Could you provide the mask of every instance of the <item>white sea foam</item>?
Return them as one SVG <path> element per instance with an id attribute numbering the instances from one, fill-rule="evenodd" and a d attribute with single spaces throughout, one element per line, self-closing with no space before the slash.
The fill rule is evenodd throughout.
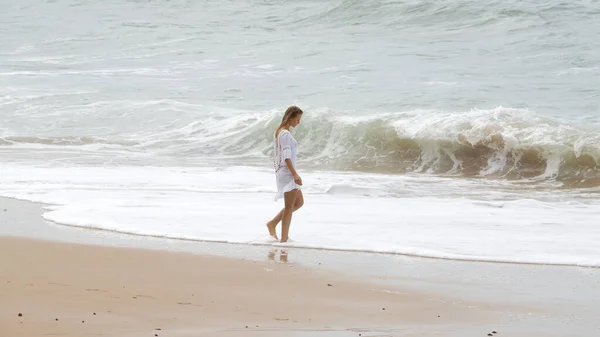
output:
<path id="1" fill-rule="evenodd" d="M 294 215 L 290 234 L 293 241 L 284 246 L 414 255 L 429 257 L 470 260 L 600 266 L 600 230 L 596 221 L 600 216 L 600 208 L 564 194 L 553 198 L 549 193 L 546 198 L 506 195 L 504 202 L 496 195 L 486 198 L 470 191 L 477 190 L 477 182 L 459 182 L 455 179 L 419 178 L 379 175 L 348 175 L 330 172 L 308 172 L 303 175 L 306 205 Z M 59 224 L 95 228 L 127 233 L 173 238 L 257 245 L 283 245 L 270 241 L 264 224 L 283 206 L 273 201 L 274 179 L 272 172 L 245 167 L 219 169 L 128 167 L 35 168 L 12 165 L 1 165 L 0 195 L 53 204 L 43 216 Z M 409 196 L 393 195 L 390 185 L 400 186 Z"/>
<path id="2" fill-rule="evenodd" d="M 291 2 L 275 7 L 267 3 L 147 2 L 39 2 L 34 6 L 9 6 L 0 12 L 2 50 L 0 54 L 0 194 L 52 203 L 45 217 L 61 223 L 138 233 L 263 245 L 264 223 L 282 205 L 271 202 L 274 178 L 270 172 L 241 166 L 269 167 L 274 132 L 288 104 L 297 104 L 306 112 L 294 135 L 300 143 L 299 166 L 306 183 L 307 206 L 294 217 L 291 245 L 486 260 L 541 262 L 598 265 L 596 214 L 600 181 L 600 123 L 595 102 L 598 95 L 598 23 L 590 6 L 492 2 L 441 4 L 414 2 Z"/>

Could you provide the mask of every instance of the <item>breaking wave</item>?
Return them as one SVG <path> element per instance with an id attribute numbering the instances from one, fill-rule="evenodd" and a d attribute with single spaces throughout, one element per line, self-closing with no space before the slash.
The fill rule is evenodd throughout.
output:
<path id="1" fill-rule="evenodd" d="M 597 169 L 600 162 L 600 133 L 596 126 L 589 129 L 565 123 L 561 120 L 542 116 L 527 110 L 499 107 L 491 110 L 474 110 L 466 112 L 413 111 L 356 117 L 321 109 L 307 110 L 301 124 L 293 132 L 300 145 L 299 159 L 304 167 L 349 171 L 361 171 L 393 174 L 422 173 L 510 180 L 543 181 L 551 180 L 562 183 L 562 187 L 600 187 L 600 174 Z M 97 137 L 89 135 L 78 137 L 0 137 L 0 145 L 85 146 L 97 144 L 115 145 L 127 150 L 157 155 L 191 158 L 234 158 L 241 164 L 247 162 L 268 164 L 272 154 L 273 133 L 281 118 L 281 111 L 266 113 L 214 114 L 205 118 L 194 116 L 173 122 L 160 121 L 155 125 L 144 125 L 144 129 L 135 133 Z"/>
<path id="2" fill-rule="evenodd" d="M 540 116 L 525 110 L 501 108 L 490 110 L 478 110 L 462 113 L 450 113 L 419 111 L 399 114 L 392 114 L 366 119 L 316 117 L 296 133 L 297 137 L 311 164 L 328 166 L 335 169 L 390 173 L 416 172 L 513 180 L 554 180 L 562 183 L 566 187 L 592 187 L 600 185 L 598 166 L 600 158 L 600 132 L 575 127 L 554 119 Z"/>

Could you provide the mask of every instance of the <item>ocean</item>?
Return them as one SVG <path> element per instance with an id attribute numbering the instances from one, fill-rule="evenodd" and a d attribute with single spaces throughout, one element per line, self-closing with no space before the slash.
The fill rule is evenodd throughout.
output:
<path id="1" fill-rule="evenodd" d="M 22 1 L 3 1 L 0 16 L 0 195 L 48 204 L 43 218 L 58 224 L 177 239 L 411 255 L 450 259 L 600 267 L 600 45 L 600 4 L 596 1 L 551 2 L 533 1 L 199 1 Z M 284 204 L 273 200 L 276 189 L 272 164 L 273 134 L 287 106 L 295 104 L 305 111 L 301 124 L 291 131 L 299 143 L 298 170 L 304 181 L 305 206 L 293 215 L 289 244 L 270 242 L 265 225 Z"/>

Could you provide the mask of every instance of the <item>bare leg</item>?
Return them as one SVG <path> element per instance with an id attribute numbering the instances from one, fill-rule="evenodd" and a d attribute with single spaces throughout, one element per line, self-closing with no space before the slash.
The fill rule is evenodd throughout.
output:
<path id="1" fill-rule="evenodd" d="M 285 206 L 272 220 L 267 223 L 267 226 L 269 231 L 269 235 L 275 238 L 276 239 L 278 239 L 276 232 L 276 227 L 281 220 L 282 222 L 283 215 L 285 210 Z M 293 212 L 297 211 L 299 209 L 303 206 L 304 202 L 303 195 L 301 190 L 297 190 L 297 196 L 296 200 L 294 204 Z"/>
<path id="2" fill-rule="evenodd" d="M 273 223 L 271 220 L 270 222 L 268 222 L 266 226 L 268 227 L 269 235 L 274 238 L 278 240 L 277 233 L 276 234 L 276 229 L 277 223 Z"/>
<path id="3" fill-rule="evenodd" d="M 296 189 L 291 191 L 284 193 L 284 197 L 285 205 L 283 212 L 282 221 L 282 233 L 280 242 L 287 242 L 288 238 L 289 230 L 291 223 L 292 214 L 294 210 L 294 206 L 298 195 L 298 190 Z"/>

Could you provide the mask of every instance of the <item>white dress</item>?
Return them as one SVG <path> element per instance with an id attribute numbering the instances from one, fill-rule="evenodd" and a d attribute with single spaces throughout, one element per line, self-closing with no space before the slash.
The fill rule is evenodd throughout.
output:
<path id="1" fill-rule="evenodd" d="M 288 130 L 282 129 L 279 133 L 274 146 L 274 167 L 276 175 L 277 191 L 275 198 L 275 201 L 284 197 L 284 193 L 296 189 L 301 189 L 301 186 L 297 184 L 294 180 L 293 174 L 289 170 L 285 161 L 288 158 L 290 158 L 295 169 L 296 165 L 297 142 Z"/>

